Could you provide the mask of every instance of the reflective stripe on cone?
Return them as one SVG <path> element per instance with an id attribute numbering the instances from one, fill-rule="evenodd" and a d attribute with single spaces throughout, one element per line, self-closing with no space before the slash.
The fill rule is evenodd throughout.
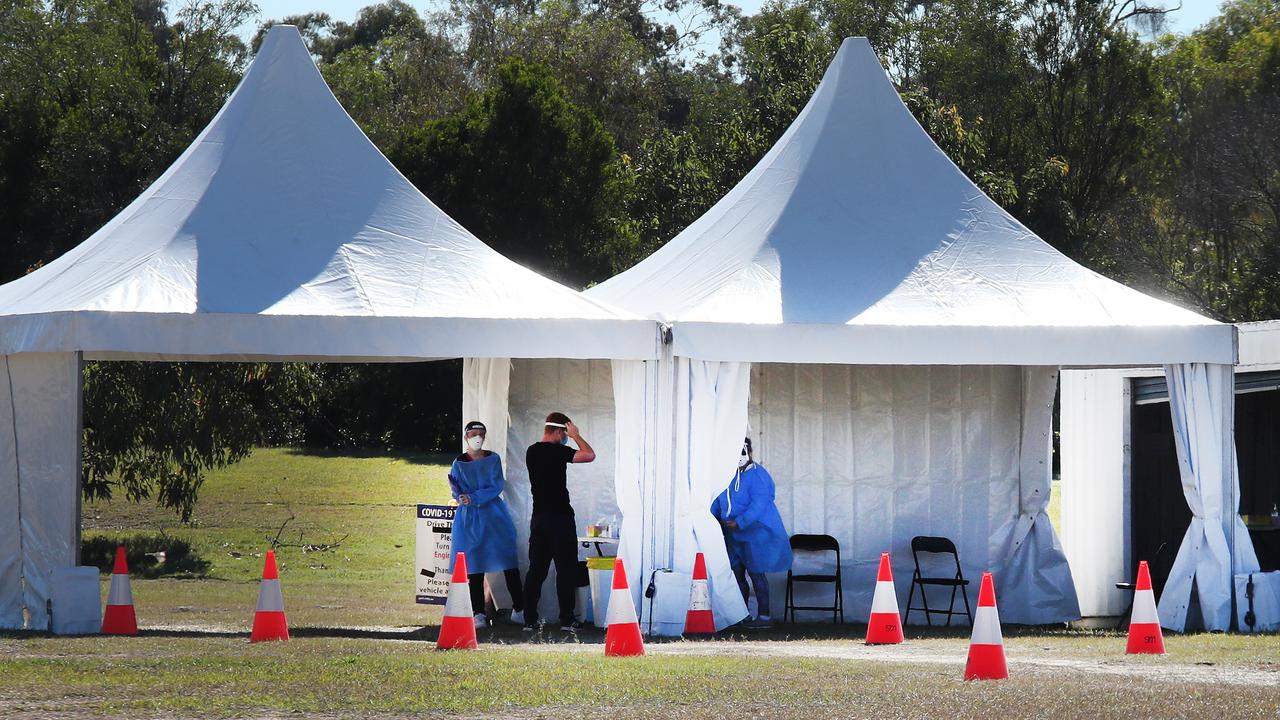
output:
<path id="1" fill-rule="evenodd" d="M 106 607 L 104 611 L 100 630 L 102 634 L 115 635 L 136 635 L 138 630 L 124 545 L 119 545 L 117 549 Z"/>
<path id="2" fill-rule="evenodd" d="M 882 552 L 865 641 L 868 644 L 900 644 L 904 638 L 892 574 L 890 556 L 889 552 Z"/>
<path id="3" fill-rule="evenodd" d="M 1008 673 L 992 576 L 989 571 L 983 574 L 978 605 L 974 614 L 974 621 L 965 672 L 964 676 L 965 680 L 985 680 L 1008 679 Z"/>
<path id="4" fill-rule="evenodd" d="M 478 646 L 468 581 L 465 552 L 458 552 L 446 602 L 436 649 L 476 649 Z"/>
<path id="5" fill-rule="evenodd" d="M 605 641 L 605 655 L 610 657 L 644 655 L 643 641 L 633 600 L 627 581 L 623 559 L 619 556 L 615 563 L 613 581 L 606 616 L 608 626 Z"/>
<path id="6" fill-rule="evenodd" d="M 1126 649 L 1126 654 L 1164 654 L 1165 651 L 1155 598 L 1151 583 L 1147 561 L 1140 561 Z"/>
<path id="7" fill-rule="evenodd" d="M 287 641 L 289 636 L 281 589 L 275 557 L 273 550 L 268 550 L 265 557 L 263 574 L 250 638 L 251 642 L 274 641 Z"/>
<path id="8" fill-rule="evenodd" d="M 715 624 L 710 602 L 709 585 L 704 554 L 699 551 L 695 557 L 695 563 L 691 587 L 690 603 L 686 618 L 685 634 L 707 634 L 715 632 Z"/>

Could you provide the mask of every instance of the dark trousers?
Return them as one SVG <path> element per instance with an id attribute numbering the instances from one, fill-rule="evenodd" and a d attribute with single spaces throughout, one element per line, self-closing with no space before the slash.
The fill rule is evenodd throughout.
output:
<path id="1" fill-rule="evenodd" d="M 529 567 L 525 578 L 524 599 L 526 604 L 525 619 L 527 624 L 535 624 L 538 618 L 538 607 L 543 584 L 553 561 L 556 568 L 556 590 L 561 624 L 568 624 L 575 620 L 576 593 L 580 572 L 578 557 L 576 522 L 573 513 L 542 513 L 532 515 L 529 544 Z"/>
<path id="2" fill-rule="evenodd" d="M 757 611 L 760 616 L 770 616 L 770 594 L 768 580 L 764 573 L 750 573 L 751 587 L 757 596 Z M 738 584 L 745 604 L 750 597 L 745 566 L 740 566 L 733 569 Z"/>
<path id="3" fill-rule="evenodd" d="M 473 614 L 480 614 L 485 612 L 484 586 L 485 573 L 477 573 L 468 575 L 469 587 Z M 523 594 L 521 581 L 518 569 L 512 569 L 504 570 L 504 575 L 508 591 L 512 599 L 512 611 L 517 612 L 523 611 Z"/>

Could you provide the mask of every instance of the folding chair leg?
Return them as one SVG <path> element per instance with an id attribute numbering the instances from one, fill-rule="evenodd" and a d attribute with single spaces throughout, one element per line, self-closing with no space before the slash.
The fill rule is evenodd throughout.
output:
<path id="1" fill-rule="evenodd" d="M 946 626 L 949 628 L 954 614 L 954 602 L 958 585 L 957 587 L 953 585 L 947 614 L 947 621 Z"/>
<path id="2" fill-rule="evenodd" d="M 903 620 L 904 626 L 909 620 L 910 613 L 912 609 L 912 602 L 916 585 L 916 583 L 914 575 L 910 587 L 906 615 Z"/>
<path id="3" fill-rule="evenodd" d="M 973 619 L 972 614 L 967 596 L 967 586 L 961 586 L 962 596 L 970 626 L 973 626 Z"/>
<path id="4" fill-rule="evenodd" d="M 927 588 L 921 583 L 921 591 L 922 603 L 926 617 L 927 625 L 932 628 L 931 616 L 932 614 L 927 602 Z"/>

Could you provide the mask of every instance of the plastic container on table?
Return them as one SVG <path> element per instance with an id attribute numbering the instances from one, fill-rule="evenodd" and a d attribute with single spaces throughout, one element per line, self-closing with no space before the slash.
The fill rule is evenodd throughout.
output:
<path id="1" fill-rule="evenodd" d="M 588 557 L 587 562 L 588 576 L 591 594 L 592 620 L 595 626 L 602 628 L 607 627 L 607 610 L 612 583 L 613 568 L 616 558 L 612 556 Z"/>

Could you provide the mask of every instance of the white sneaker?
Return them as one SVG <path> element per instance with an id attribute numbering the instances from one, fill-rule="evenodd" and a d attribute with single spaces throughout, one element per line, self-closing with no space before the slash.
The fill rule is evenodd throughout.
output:
<path id="1" fill-rule="evenodd" d="M 486 615 L 482 613 L 478 613 L 473 616 L 474 625 L 476 629 L 488 628 L 488 620 Z"/>
<path id="2" fill-rule="evenodd" d="M 524 611 L 513 611 L 509 617 L 511 624 L 522 625 L 524 624 Z"/>

